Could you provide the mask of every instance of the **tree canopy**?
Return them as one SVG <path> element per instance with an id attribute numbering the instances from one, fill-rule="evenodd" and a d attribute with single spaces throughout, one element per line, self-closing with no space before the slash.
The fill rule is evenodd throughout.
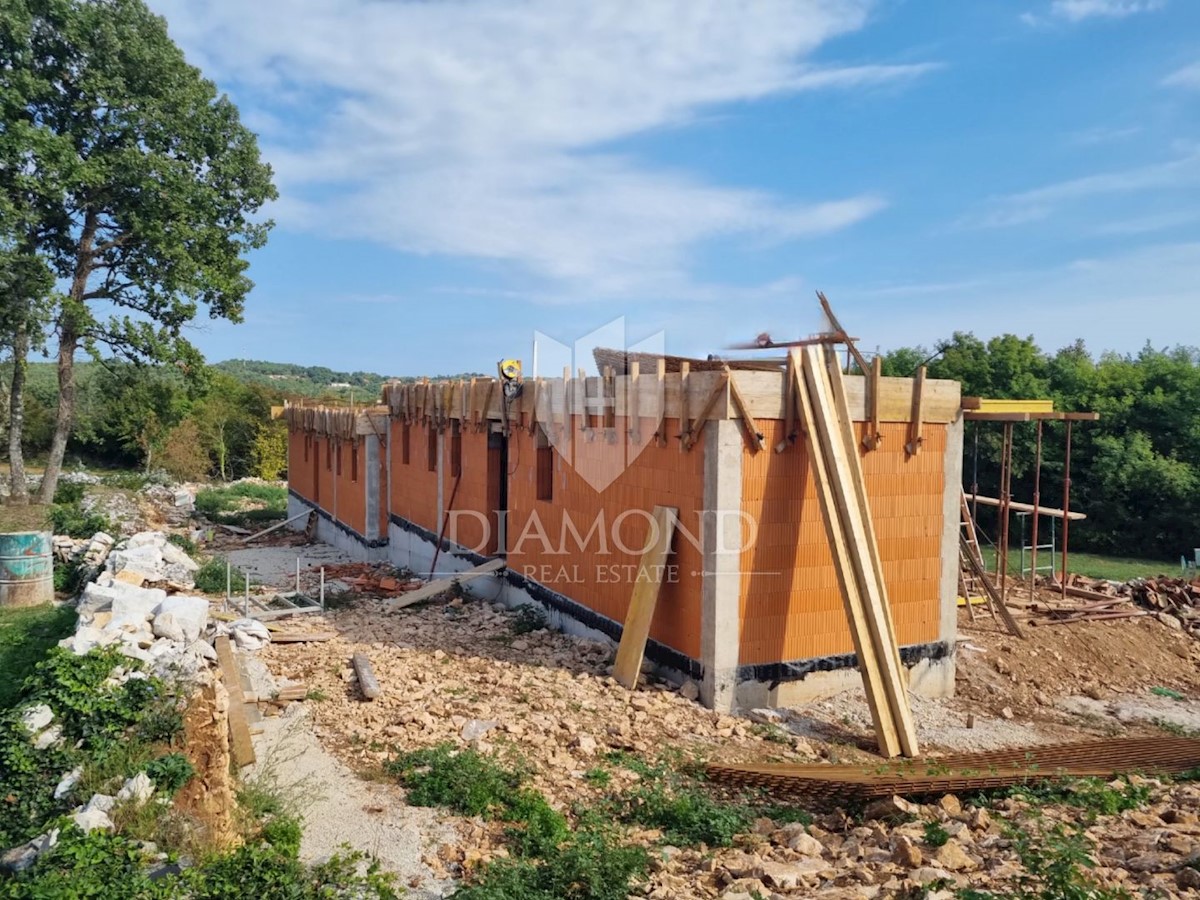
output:
<path id="1" fill-rule="evenodd" d="M 79 350 L 195 368 L 201 359 L 182 332 L 204 306 L 210 316 L 239 321 L 250 288 L 245 253 L 264 245 L 271 222 L 257 218 L 262 206 L 276 195 L 269 166 L 261 160 L 255 135 L 241 124 L 236 107 L 192 66 L 169 37 L 164 20 L 150 12 L 142 0 L 0 0 L 0 191 L 0 246 L 51 271 L 59 289 L 34 299 L 58 342 L 59 401 L 41 498 L 51 497 L 74 417 L 74 357 Z"/>
<path id="2" fill-rule="evenodd" d="M 1104 353 L 1095 359 L 1080 341 L 1051 354 L 1040 349 L 1032 337 L 1002 336 L 985 342 L 971 334 L 955 333 L 928 367 L 930 377 L 959 380 L 964 394 L 1000 398 L 1053 398 L 1059 410 L 1100 412 L 1100 422 L 1075 425 L 1073 432 L 1071 506 L 1088 514 L 1089 520 L 1071 528 L 1071 543 L 1075 548 L 1176 560 L 1200 545 L 1200 384 L 1200 350 L 1188 347 L 1157 349 L 1148 345 L 1135 354 Z M 968 423 L 964 480 L 969 490 L 974 477 L 976 432 L 978 432 L 980 494 L 997 494 L 1000 427 L 989 423 Z M 1042 504 L 1060 506 L 1063 479 L 1064 439 L 1062 423 L 1045 425 Z M 1014 435 L 1013 493 L 1016 500 L 1032 499 L 1036 433 L 1031 425 L 1017 425 Z M 885 373 L 908 376 L 930 353 L 920 347 L 897 350 L 884 357 Z"/>

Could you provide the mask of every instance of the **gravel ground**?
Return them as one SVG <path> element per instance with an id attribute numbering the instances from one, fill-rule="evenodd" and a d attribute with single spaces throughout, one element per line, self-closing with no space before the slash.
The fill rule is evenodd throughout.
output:
<path id="1" fill-rule="evenodd" d="M 292 704 L 285 715 L 262 720 L 263 732 L 253 738 L 258 762 L 245 775 L 250 783 L 258 780 L 275 789 L 299 810 L 305 824 L 300 857 L 308 863 L 322 862 L 349 845 L 376 858 L 384 870 L 396 874 L 406 897 L 424 900 L 443 897 L 451 883 L 437 878 L 421 859 L 428 850 L 455 839 L 454 831 L 435 810 L 406 805 L 403 791 L 393 785 L 365 781 L 324 748 L 314 728 L 307 704 Z M 250 658 L 246 671 L 256 690 L 269 687 L 271 679 L 257 658 Z"/>

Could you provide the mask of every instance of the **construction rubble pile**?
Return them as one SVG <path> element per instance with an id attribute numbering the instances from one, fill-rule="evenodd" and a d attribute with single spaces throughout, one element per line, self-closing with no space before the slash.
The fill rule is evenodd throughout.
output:
<path id="1" fill-rule="evenodd" d="M 1050 620 L 1062 622 L 1095 621 L 1152 616 L 1170 628 L 1183 630 L 1200 638 L 1200 579 L 1194 580 L 1164 576 L 1135 579 L 1122 583 L 1072 574 L 1068 576 L 1064 598 L 1062 584 L 1044 579 L 1037 601 L 1029 605 L 1034 612 L 1047 614 Z"/>

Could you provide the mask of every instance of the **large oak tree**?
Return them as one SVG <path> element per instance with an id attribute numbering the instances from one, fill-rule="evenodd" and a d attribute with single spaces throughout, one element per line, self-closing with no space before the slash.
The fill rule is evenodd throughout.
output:
<path id="1" fill-rule="evenodd" d="M 254 134 L 241 124 L 235 105 L 189 64 L 168 35 L 166 23 L 139 0 L 0 0 L 0 239 L 13 252 L 41 262 L 56 276 L 57 289 L 34 299 L 57 343 L 59 396 L 55 427 L 40 495 L 43 503 L 52 500 L 71 428 L 75 400 L 74 361 L 80 351 L 113 353 L 135 360 L 188 366 L 200 360 L 182 332 L 204 306 L 209 316 L 239 321 L 251 283 L 246 274 L 245 253 L 264 244 L 271 223 L 258 217 L 262 205 L 276 196 L 270 168 L 262 161 Z M 27 325 L 40 320 L 33 315 L 19 319 Z"/>

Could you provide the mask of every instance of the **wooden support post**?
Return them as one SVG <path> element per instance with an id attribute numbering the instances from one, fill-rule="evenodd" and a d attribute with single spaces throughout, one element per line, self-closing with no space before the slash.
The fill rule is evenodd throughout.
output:
<path id="1" fill-rule="evenodd" d="M 581 422 L 581 433 L 590 440 L 593 436 L 591 412 L 589 407 L 588 380 L 585 371 L 582 367 L 578 369 L 579 398 L 581 402 L 580 414 Z"/>
<path id="2" fill-rule="evenodd" d="M 602 420 L 606 435 L 610 440 L 615 438 L 616 418 L 616 379 L 613 367 L 606 367 L 602 376 Z"/>
<path id="3" fill-rule="evenodd" d="M 497 382 L 495 379 L 488 379 L 488 388 L 485 394 L 481 415 L 482 413 L 481 427 L 485 429 L 488 427 L 490 408 L 493 396 L 496 390 Z"/>
<path id="4" fill-rule="evenodd" d="M 629 363 L 629 372 L 627 382 L 627 396 L 628 434 L 631 441 L 634 445 L 640 443 L 640 404 L 639 387 L 640 365 L 639 361 L 634 360 Z"/>
<path id="5" fill-rule="evenodd" d="M 567 446 L 566 442 L 572 440 L 574 426 L 573 422 L 572 395 L 573 387 L 569 367 L 564 367 L 562 379 L 563 383 L 563 407 L 564 447 Z"/>
<path id="6" fill-rule="evenodd" d="M 793 355 L 789 354 L 785 365 L 784 388 L 784 404 L 785 420 L 784 437 L 774 448 L 776 453 L 781 453 L 791 443 L 795 440 L 795 427 L 797 395 L 795 388 L 795 380 L 793 371 L 794 363 Z"/>
<path id="7" fill-rule="evenodd" d="M 869 372 L 867 391 L 867 396 L 869 431 L 863 440 L 863 445 L 866 450 L 871 451 L 878 448 L 882 439 L 880 428 L 880 392 L 882 373 L 882 359 L 877 355 L 872 361 Z"/>
<path id="8" fill-rule="evenodd" d="M 689 402 L 690 363 L 684 359 L 680 364 L 680 418 L 681 435 L 680 450 L 684 449 L 685 445 L 689 445 L 691 438 L 691 421 L 689 417 Z"/>
<path id="9" fill-rule="evenodd" d="M 639 565 L 613 669 L 613 678 L 631 691 L 636 688 L 647 641 L 678 517 L 678 509 L 656 506 L 653 513 L 653 530 Z"/>
<path id="10" fill-rule="evenodd" d="M 666 402 L 665 358 L 659 357 L 656 361 L 656 372 L 658 407 L 657 414 L 657 423 L 654 437 L 661 447 L 667 444 L 667 437 L 665 432 Z"/>
<path id="11" fill-rule="evenodd" d="M 913 385 L 913 396 L 912 419 L 909 426 L 909 438 L 905 448 L 907 454 L 911 456 L 919 453 L 923 443 L 922 426 L 924 386 L 926 375 L 926 366 L 920 366 L 917 370 Z"/>
<path id="12" fill-rule="evenodd" d="M 538 412 L 537 407 L 540 397 L 541 381 L 541 377 L 535 377 L 532 382 L 532 400 L 528 431 L 531 435 L 535 433 L 538 422 Z"/>

